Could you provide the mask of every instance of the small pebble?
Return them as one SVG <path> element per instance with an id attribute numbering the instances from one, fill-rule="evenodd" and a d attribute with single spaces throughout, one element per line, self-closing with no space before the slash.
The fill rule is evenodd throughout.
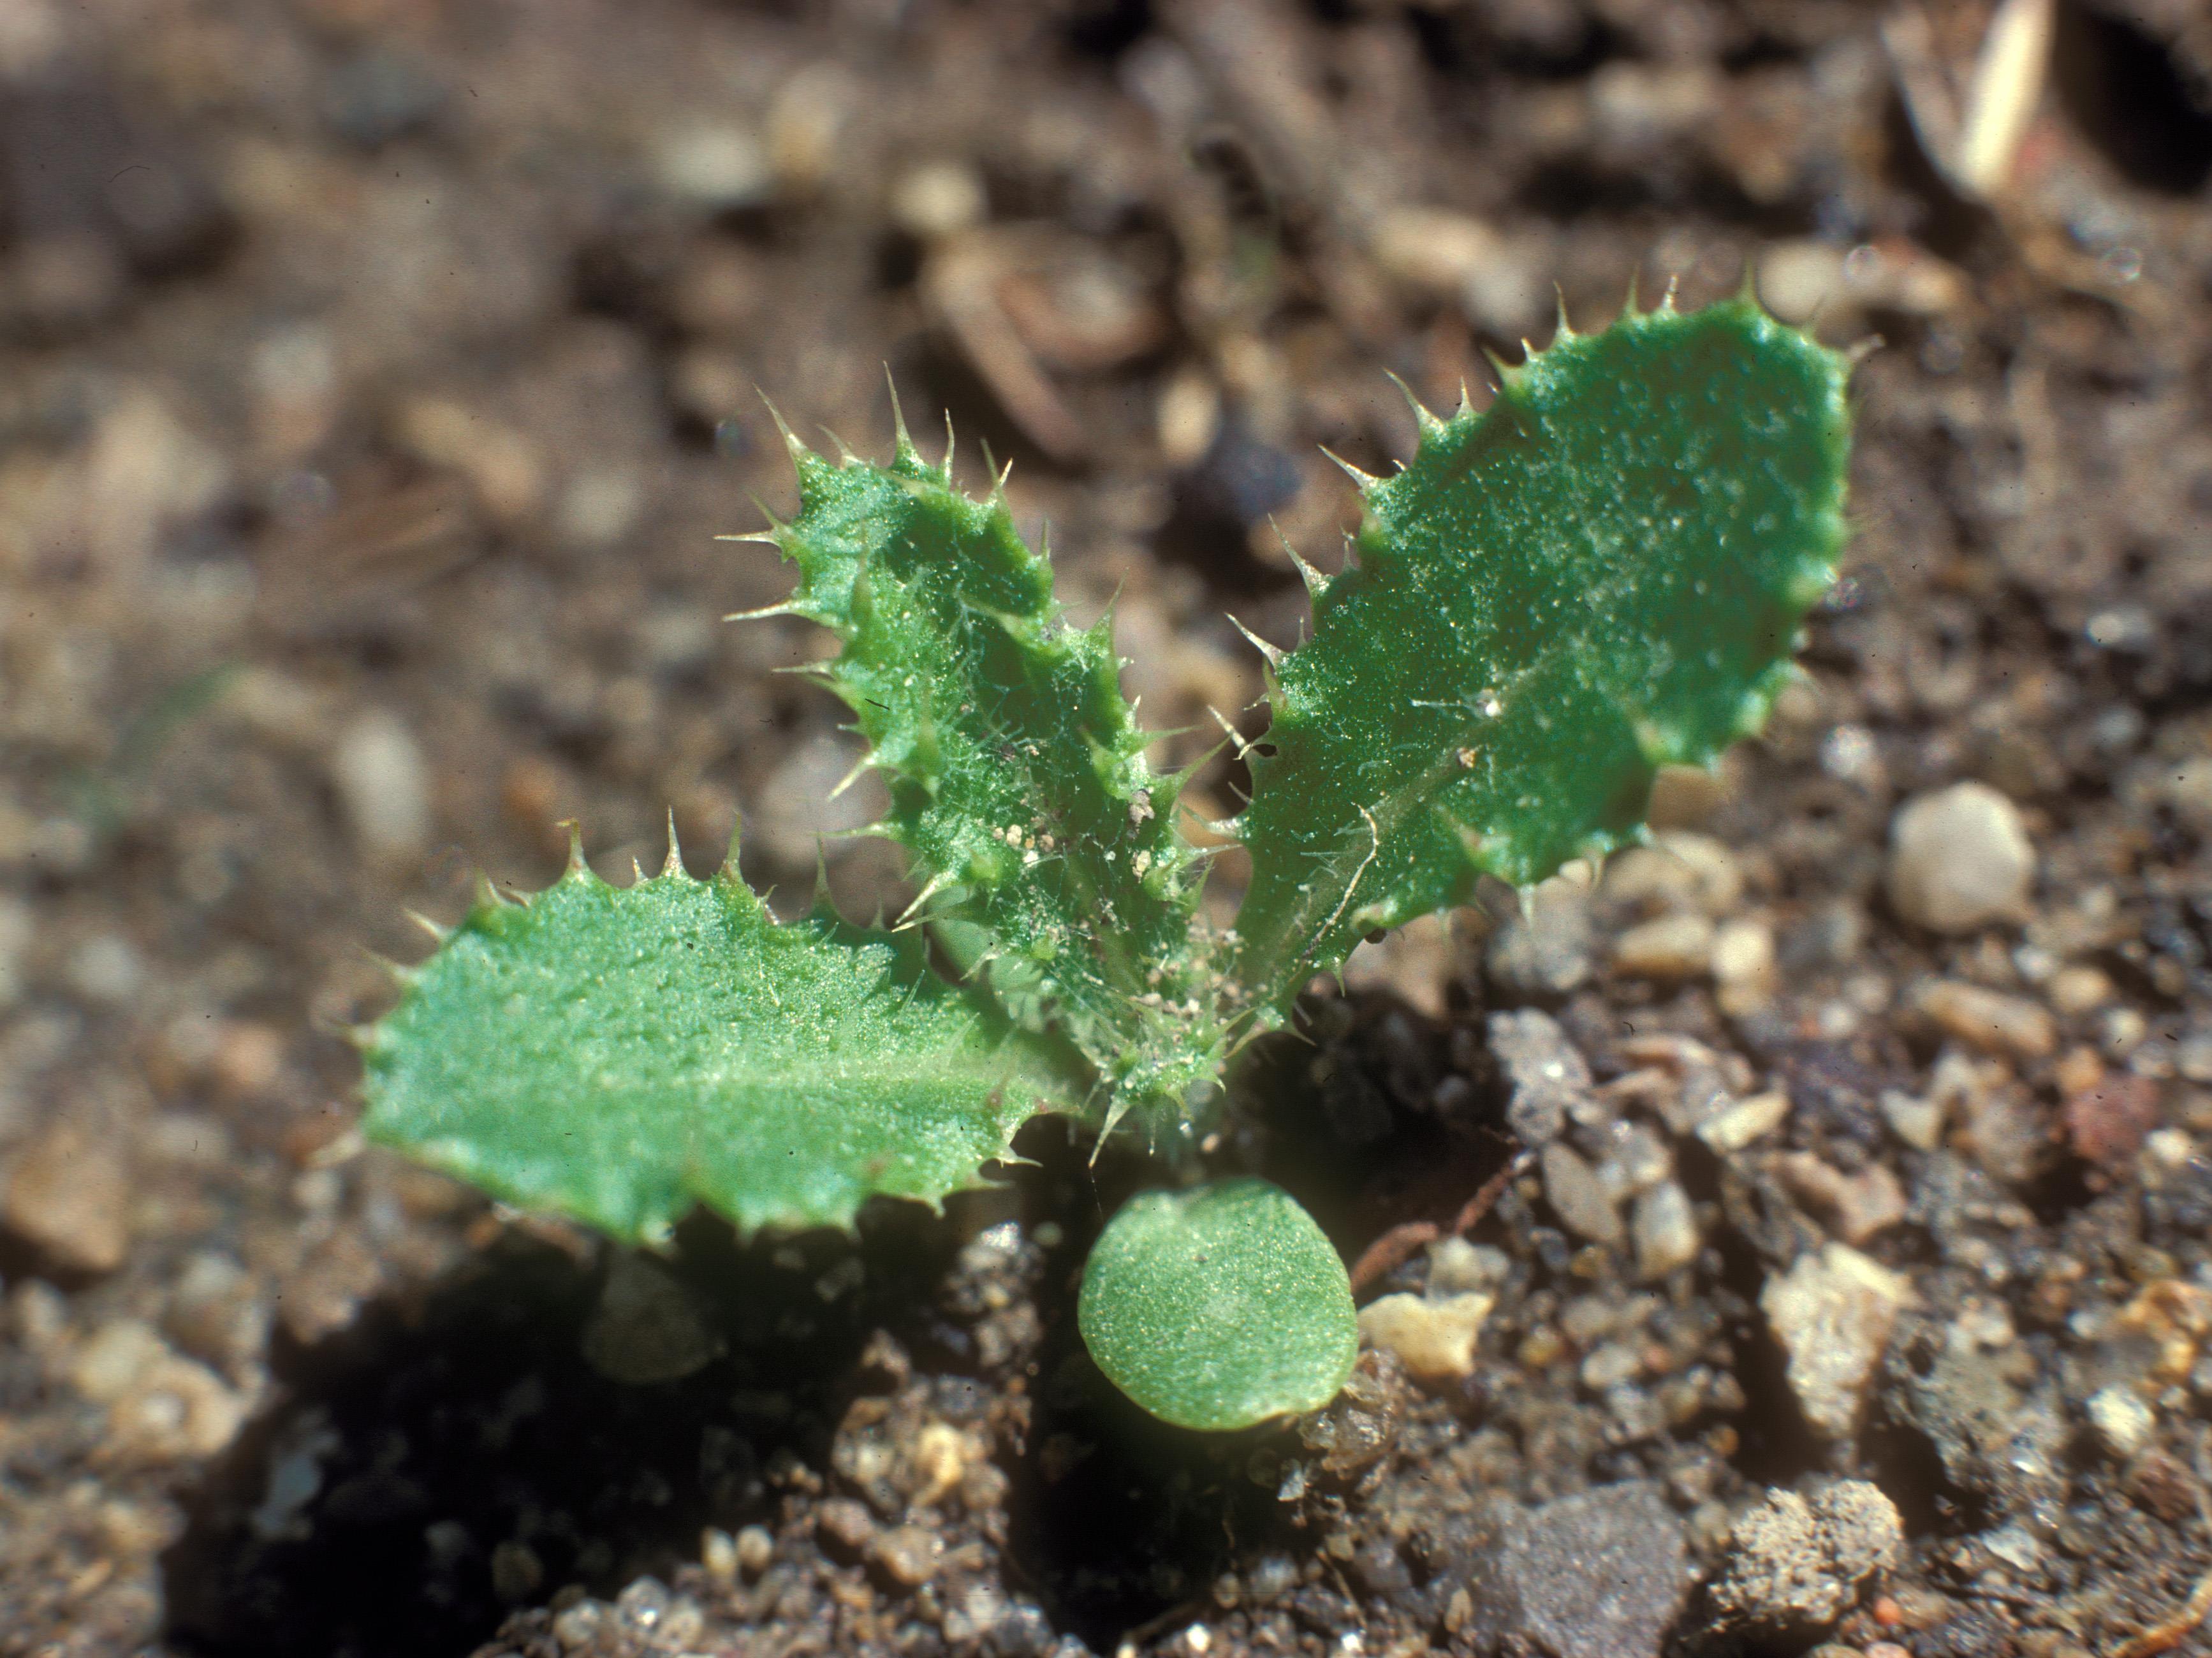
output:
<path id="1" fill-rule="evenodd" d="M 520 1602 L 534 1594 L 543 1584 L 545 1571 L 541 1559 L 527 1544 L 509 1539 L 494 1546 L 490 1559 L 490 1575 L 494 1593 L 500 1600 L 510 1603 Z"/>
<path id="2" fill-rule="evenodd" d="M 1713 1151 L 1724 1154 L 1739 1151 L 1780 1127 L 1789 1116 L 1791 1102 L 1784 1090 L 1774 1090 L 1726 1103 L 1698 1123 L 1696 1133 Z"/>
<path id="3" fill-rule="evenodd" d="M 1510 918 L 1490 942 L 1486 955 L 1486 970 L 1494 984 L 1515 996 L 1559 996 L 1579 987 L 1589 978 L 1594 934 L 1587 887 L 1564 878 L 1553 877 L 1524 895 L 1522 913 Z"/>
<path id="4" fill-rule="evenodd" d="M 1427 1248 L 1428 1272 L 1425 1290 L 1432 1297 L 1492 1290 L 1506 1280 L 1511 1270 L 1510 1258 L 1495 1245 L 1478 1245 L 1454 1235 L 1434 1241 Z"/>
<path id="5" fill-rule="evenodd" d="M 892 187 L 890 203 L 892 217 L 900 228 L 920 240 L 934 240 L 968 228 L 981 222 L 988 211 L 984 184 L 973 167 L 957 161 L 936 161 L 921 164 L 902 173 Z"/>
<path id="6" fill-rule="evenodd" d="M 2037 860 L 2017 809 L 2007 797 L 1982 783 L 1969 781 L 1912 797 L 1892 817 L 1887 884 L 1891 902 L 1905 920 L 1938 932 L 1963 934 L 1990 924 L 2021 920 L 2027 913 Z"/>
<path id="7" fill-rule="evenodd" d="M 1630 1122 L 1616 1127 L 1614 1147 L 1594 1172 L 1616 1201 L 1630 1199 L 1670 1177 L 1675 1170 L 1673 1155 L 1666 1142 L 1654 1127 L 1644 1122 Z"/>
<path id="8" fill-rule="evenodd" d="M 722 1350 L 721 1339 L 706 1327 L 690 1292 L 668 1272 L 632 1250 L 613 1252 L 598 1303 L 582 1333 L 581 1349 L 588 1363 L 611 1379 L 634 1386 L 680 1380 L 710 1363 Z"/>
<path id="9" fill-rule="evenodd" d="M 1920 1012 L 1948 1034 L 1987 1052 L 2031 1059 L 2047 1057 L 2057 1050 L 2057 1031 L 2052 1015 L 2038 1003 L 1962 981 L 1938 979 L 1923 987 L 1916 1000 Z"/>
<path id="10" fill-rule="evenodd" d="M 1922 1098 L 1894 1090 L 1884 1090 L 1878 1102 L 1884 1119 L 1893 1133 L 1906 1145 L 1922 1151 L 1932 1151 L 1941 1142 L 1945 1120 L 1944 1106 L 1941 1101 Z"/>
<path id="11" fill-rule="evenodd" d="M 2096 967 L 2078 965 L 2061 969 L 2050 978 L 2046 991 L 2052 1007 L 2062 1015 L 2076 1016 L 2091 1012 L 2110 1002 L 2115 988 L 2108 975 Z"/>
<path id="12" fill-rule="evenodd" d="M 765 1527 L 756 1524 L 744 1527 L 737 1533 L 733 1542 L 736 1564 L 747 1577 L 757 1577 L 766 1570 L 773 1558 L 775 1545 L 773 1536 Z"/>
<path id="13" fill-rule="evenodd" d="M 145 977 L 145 964 L 136 946 L 119 932 L 99 930 L 78 940 L 68 954 L 66 969 L 69 986 L 88 1002 L 120 1007 L 138 999 Z"/>
<path id="14" fill-rule="evenodd" d="M 1737 1017 L 1763 1006 L 1771 999 L 1775 979 L 1776 950 L 1772 926 L 1762 919 L 1741 918 L 1723 923 L 1716 931 L 1712 943 L 1711 969 L 1723 1011 Z"/>
<path id="15" fill-rule="evenodd" d="M 1613 1198 L 1588 1163 L 1564 1142 L 1555 1139 L 1543 1148 L 1540 1166 L 1546 1199 L 1564 1224 L 1581 1238 L 1611 1247 L 1624 1242 L 1626 1234 Z"/>
<path id="16" fill-rule="evenodd" d="M 710 1578 L 725 1586 L 737 1582 L 739 1566 L 736 1541 L 731 1533 L 719 1527 L 708 1527 L 702 1533 L 701 1564 Z"/>
<path id="17" fill-rule="evenodd" d="M 368 856 L 394 863 L 419 856 L 428 844 L 433 829 L 430 771 L 418 743 L 406 725 L 389 711 L 371 708 L 356 715 L 338 736 L 330 756 L 331 777 L 357 847 Z"/>
<path id="18" fill-rule="evenodd" d="M 920 1525 L 903 1525 L 877 1534 L 871 1552 L 886 1573 L 898 1583 L 914 1588 L 927 1582 L 936 1574 L 944 1546 L 937 1533 Z"/>
<path id="19" fill-rule="evenodd" d="M 1605 1485 L 1516 1515 L 1478 1565 L 1472 1598 L 1476 1640 L 1454 1643 L 1455 1649 L 1537 1651 L 1565 1658 L 1655 1658 L 1691 1587 L 1685 1529 L 1655 1483 L 1639 1480 Z"/>
<path id="20" fill-rule="evenodd" d="M 1598 1347 L 1585 1356 L 1578 1372 L 1583 1386 L 1599 1394 L 1638 1376 L 1644 1367 L 1637 1349 L 1625 1342 L 1610 1342 Z"/>
<path id="21" fill-rule="evenodd" d="M 694 125 L 665 133 L 653 146 L 651 161 L 654 181 L 665 197 L 681 204 L 709 212 L 722 212 L 759 206 L 774 194 L 775 180 L 767 151 L 751 131 L 732 124 Z"/>
<path id="22" fill-rule="evenodd" d="M 1776 1626 L 1832 1624 L 1853 1602 L 1860 1582 L 1896 1561 L 1905 1542 L 1901 1519 L 1893 1503 L 1879 1488 L 1865 1481 L 1843 1480 L 1821 1489 L 1810 1499 L 1795 1491 L 1776 1489 L 1738 1521 L 1730 1537 L 1730 1556 L 1711 1591 L 1713 1600 L 1729 1623 Z"/>
<path id="23" fill-rule="evenodd" d="M 1715 930 L 1711 919 L 1702 914 L 1685 912 L 1662 916 L 1628 929 L 1616 940 L 1613 959 L 1617 970 L 1637 976 L 1655 979 L 1682 979 L 1703 974 L 1711 963 Z"/>
<path id="24" fill-rule="evenodd" d="M 1787 1358 L 1787 1376 L 1809 1424 L 1828 1439 L 1847 1438 L 1856 1425 L 1865 1391 L 1876 1370 L 1900 1311 L 1915 1298 L 1906 1280 L 1844 1243 L 1830 1242 L 1820 1253 L 1802 1254 L 1787 1272 L 1768 1279 L 1760 1294 L 1760 1306 Z"/>
<path id="25" fill-rule="evenodd" d="M 1845 1242 L 1858 1246 L 1905 1218 L 1908 1204 L 1898 1178 L 1886 1165 L 1875 1163 L 1849 1175 L 1808 1152 L 1790 1152 L 1779 1157 L 1775 1165 L 1784 1182 L 1802 1201 L 1826 1216 Z"/>
<path id="26" fill-rule="evenodd" d="M 129 1173 L 115 1133 L 95 1133 L 83 1125 L 66 1121 L 52 1124 L 22 1151 L 8 1181 L 0 1225 L 61 1266 L 78 1271 L 108 1273 L 122 1265 L 130 1244 L 127 1215 L 131 1189 Z"/>
<path id="27" fill-rule="evenodd" d="M 1585 1121 L 1596 1116 L 1589 1066 L 1555 1020 L 1539 1010 L 1527 1009 L 1491 1014 L 1487 1024 L 1488 1044 L 1511 1090 L 1507 1109 L 1508 1126 L 1523 1145 L 1540 1146 L 1558 1138 L 1570 1118 Z"/>
<path id="28" fill-rule="evenodd" d="M 2156 1416 L 2150 1406 L 2130 1387 L 2112 1384 L 2099 1390 L 2087 1400 L 2087 1412 L 2100 1440 L 2117 1461 L 2127 1461 L 2150 1442 L 2156 1431 Z"/>
<path id="29" fill-rule="evenodd" d="M 816 1511 L 816 1533 L 848 1558 L 859 1555 L 874 1538 L 877 1527 L 866 1505 L 849 1498 L 833 1498 L 823 1503 Z"/>
<path id="30" fill-rule="evenodd" d="M 1615 902 L 1651 910 L 1692 908 L 1716 921 L 1731 913 L 1742 902 L 1744 882 L 1741 869 L 1732 850 L 1711 835 L 1678 830 L 1659 834 L 1652 845 L 1627 849 L 1607 863 L 1603 879 L 1603 892 Z"/>
<path id="31" fill-rule="evenodd" d="M 1662 1278 L 1694 1260 L 1702 1243 L 1689 1198 L 1680 1185 L 1670 1179 L 1638 1195 L 1632 1209 L 1632 1226 L 1639 1276 L 1647 1281 Z"/>
<path id="32" fill-rule="evenodd" d="M 33 937 L 33 921 L 29 904 L 9 895 L 0 893 L 0 1011 L 4 1011 L 22 998 L 26 987 L 24 965 Z"/>
<path id="33" fill-rule="evenodd" d="M 1469 1291 L 1431 1301 L 1412 1294 L 1390 1294 L 1371 1303 L 1358 1313 L 1359 1334 L 1366 1345 L 1391 1353 L 1410 1375 L 1431 1382 L 1457 1380 L 1473 1371 L 1476 1343 L 1483 1324 L 1495 1303 L 1492 1296 Z"/>

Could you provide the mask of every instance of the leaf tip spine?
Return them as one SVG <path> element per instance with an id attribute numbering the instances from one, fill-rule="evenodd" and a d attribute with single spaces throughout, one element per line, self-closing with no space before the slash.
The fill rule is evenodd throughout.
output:
<path id="1" fill-rule="evenodd" d="M 887 361 L 883 366 L 894 426 L 896 458 L 902 460 L 912 457 L 918 458 L 918 452 L 908 432 L 895 380 Z"/>
<path id="2" fill-rule="evenodd" d="M 666 813 L 666 834 L 667 849 L 660 873 L 663 878 L 681 875 L 684 870 L 676 819 L 672 805 Z"/>
<path id="3" fill-rule="evenodd" d="M 1320 452 L 1347 477 L 1364 498 L 1371 496 L 1381 486 L 1383 480 L 1360 469 L 1324 446 Z"/>
<path id="4" fill-rule="evenodd" d="M 1403 378 L 1395 372 L 1385 369 L 1385 375 L 1403 396 L 1415 420 L 1421 443 L 1425 443 L 1443 434 L 1444 422 L 1420 400 Z"/>
<path id="5" fill-rule="evenodd" d="M 1287 653 L 1259 636 L 1232 614 L 1227 618 L 1239 632 L 1263 657 L 1272 668 L 1279 668 L 1286 659 Z"/>

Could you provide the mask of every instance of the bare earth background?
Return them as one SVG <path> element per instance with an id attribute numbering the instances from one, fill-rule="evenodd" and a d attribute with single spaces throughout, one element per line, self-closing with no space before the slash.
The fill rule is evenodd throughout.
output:
<path id="1" fill-rule="evenodd" d="M 2212 1564 L 2212 27 L 2191 0 L 2062 0 L 2050 82 L 1992 173 L 1947 175 L 1944 109 L 1963 100 L 1992 9 L 1975 0 L 7 0 L 0 4 L 0 1655 L 2210 1651 L 2191 1600 Z M 478 868 L 521 890 L 558 872 L 568 817 L 610 875 L 659 858 L 670 808 L 695 871 L 745 821 L 743 865 L 784 905 L 803 902 L 822 836 L 866 819 L 864 792 L 824 805 L 850 762 L 830 699 L 775 671 L 823 644 L 790 621 L 720 625 L 786 587 L 772 554 L 716 544 L 792 499 L 787 465 L 757 391 L 866 453 L 888 442 L 887 366 L 919 434 L 950 410 L 971 483 L 1014 462 L 1009 489 L 1025 527 L 1050 526 L 1063 592 L 1079 621 L 1116 596 L 1128 685 L 1173 754 L 1213 740 L 1210 707 L 1252 729 L 1257 663 L 1223 614 L 1293 641 L 1306 615 L 1276 530 L 1325 568 L 1355 517 L 1351 489 L 1318 452 L 1375 470 L 1410 452 L 1413 419 L 1384 371 L 1446 404 L 1553 318 L 1591 327 L 1677 278 L 1685 307 L 1733 291 L 1755 254 L 1768 302 L 1840 344 L 1880 336 L 1862 367 L 1849 580 L 1814 621 L 1808 680 L 1715 779 L 1668 777 L 1665 848 L 1553 885 L 1523 920 L 1472 913 L 1370 952 L 1256 1078 L 1247 1159 L 1292 1184 L 1355 1258 L 1391 1227 L 1448 1232 L 1507 1152 L 1503 1112 L 1517 1090 L 1565 1088 L 1573 1123 L 1466 1240 L 1394 1235 L 1362 1287 L 1412 1297 L 1335 1410 L 1297 1428 L 1207 1442 L 1148 1424 L 1084 1360 L 1072 1328 L 1072 1275 L 1103 1210 L 1143 1171 L 1049 1137 L 1005 1194 L 811 1239 L 741 1247 L 714 1225 L 687 1228 L 673 1261 L 615 1260 L 374 1152 L 351 1135 L 356 1066 L 339 1033 L 388 999 L 372 953 L 420 952 L 402 909 L 452 919 Z M 880 845 L 826 842 L 830 884 L 848 912 L 897 901 L 899 870 Z M 1829 1492 L 1786 1538 L 1730 1528 L 1771 1487 Z M 1909 799 L 1976 779 L 1891 846 Z"/>

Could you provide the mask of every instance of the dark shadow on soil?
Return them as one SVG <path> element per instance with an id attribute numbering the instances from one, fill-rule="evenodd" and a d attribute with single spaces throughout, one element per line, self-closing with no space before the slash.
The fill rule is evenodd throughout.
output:
<path id="1" fill-rule="evenodd" d="M 282 1399 L 210 1473 L 191 1503 L 189 1529 L 164 1560 L 171 1636 L 185 1651 L 229 1657 L 313 1652 L 346 1658 L 465 1654 L 492 1633 L 506 1612 L 574 1582 L 610 1594 L 636 1575 L 696 1558 L 703 1525 L 732 1527 L 770 1515 L 776 1459 L 794 1455 L 819 1466 L 843 1403 L 824 1390 L 848 1386 L 866 1334 L 900 1310 L 923 1307 L 955 1244 L 951 1229 L 921 1212 L 887 1207 L 864 1231 L 862 1288 L 825 1300 L 823 1275 L 854 1259 L 854 1246 L 835 1236 L 740 1248 L 726 1226 L 698 1219 L 682 1228 L 670 1273 L 688 1291 L 723 1355 L 682 1380 L 635 1386 L 612 1380 L 586 1363 L 580 1346 L 604 1269 L 510 1234 L 412 1304 L 378 1304 L 341 1336 L 276 1355 Z"/>
<path id="2" fill-rule="evenodd" d="M 2113 9 L 2075 3 L 2061 6 L 2053 64 L 2057 88 L 2075 120 L 2115 165 L 2136 184 L 2182 195 L 2195 194 L 2212 175 L 2212 87 L 2191 83 L 2165 44 Z"/>

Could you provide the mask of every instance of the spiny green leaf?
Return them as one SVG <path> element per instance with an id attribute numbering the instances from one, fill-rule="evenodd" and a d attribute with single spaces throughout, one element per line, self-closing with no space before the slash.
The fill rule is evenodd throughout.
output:
<path id="1" fill-rule="evenodd" d="M 1190 936 L 1199 872 L 1173 821 L 1182 779 L 1154 775 L 1143 756 L 1147 740 L 1120 691 L 1109 619 L 1081 632 L 1061 623 L 1048 564 L 1022 544 L 1001 494 L 971 501 L 951 486 L 949 466 L 929 466 L 902 433 L 891 465 L 832 464 L 793 442 L 802 510 L 772 537 L 800 569 L 800 586 L 786 609 L 832 629 L 845 646 L 821 677 L 849 707 L 889 786 L 890 809 L 881 830 L 908 848 L 924 896 L 918 913 L 977 926 L 994 985 L 1011 1005 L 1056 1010 L 1075 1042 L 1121 1100 L 1182 1099 L 1188 1088 L 1212 1082 L 1222 1053 L 1218 1026 L 1191 1013 L 1213 1005 L 1212 982 Z"/>
<path id="2" fill-rule="evenodd" d="M 1279 662 L 1250 806 L 1237 822 L 1254 871 L 1238 921 L 1237 976 L 1272 1017 L 1315 972 L 1335 968 L 1363 935 L 1466 900 L 1483 872 L 1526 886 L 1576 855 L 1605 852 L 1638 832 L 1653 774 L 1662 762 L 1705 763 L 1764 722 L 1802 617 L 1828 588 L 1841 543 L 1849 428 L 1845 361 L 1742 299 L 1684 316 L 1666 307 L 1586 337 L 1571 334 L 1514 369 L 1487 412 L 1424 420 L 1418 454 L 1399 476 L 1368 485 L 1356 567 L 1316 592 L 1312 640 Z"/>
<path id="3" fill-rule="evenodd" d="M 1358 1356 L 1356 1314 L 1343 1262 L 1314 1220 L 1288 1193 L 1261 1180 L 1244 1177 L 1174 1192 L 1153 1191 L 1135 1197 L 1109 1223 L 1089 1257 L 1079 1303 L 1079 1328 L 1101 1370 L 1144 1409 L 1178 1426 L 1226 1431 L 1324 1406 L 1342 1387 Z"/>
<path id="4" fill-rule="evenodd" d="M 1045 1042 L 1009 1028 L 977 995 L 951 987 L 928 972 L 916 937 L 865 933 L 824 914 L 780 926 L 732 872 L 696 882 L 677 868 L 624 890 L 599 882 L 578 860 L 568 878 L 522 906 L 482 902 L 421 969 L 368 1043 L 366 1132 L 520 1206 L 568 1214 L 622 1238 L 658 1241 L 696 1199 L 746 1228 L 849 1225 L 860 1202 L 874 1193 L 935 1201 L 971 1184 L 1029 1116 L 1075 1102 Z"/>

